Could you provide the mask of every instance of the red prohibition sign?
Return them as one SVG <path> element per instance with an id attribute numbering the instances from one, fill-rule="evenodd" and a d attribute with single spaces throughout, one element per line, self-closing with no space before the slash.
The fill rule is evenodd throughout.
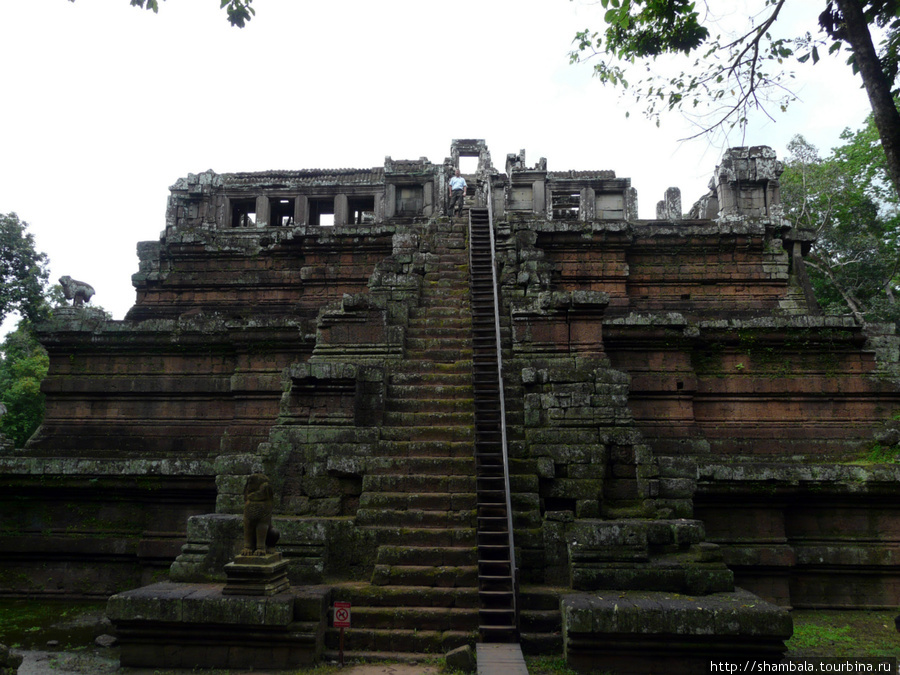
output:
<path id="1" fill-rule="evenodd" d="M 334 627 L 339 628 L 350 628 L 351 611 L 349 602 L 336 602 L 334 605 Z"/>

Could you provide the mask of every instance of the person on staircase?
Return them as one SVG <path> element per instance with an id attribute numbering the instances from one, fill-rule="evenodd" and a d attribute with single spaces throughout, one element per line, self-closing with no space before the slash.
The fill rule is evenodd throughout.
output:
<path id="1" fill-rule="evenodd" d="M 456 169 L 454 176 L 450 178 L 449 183 L 450 199 L 449 212 L 450 218 L 454 217 L 454 207 L 460 215 L 464 204 L 464 199 L 467 188 L 467 184 L 465 180 L 460 174 L 459 169 Z"/>

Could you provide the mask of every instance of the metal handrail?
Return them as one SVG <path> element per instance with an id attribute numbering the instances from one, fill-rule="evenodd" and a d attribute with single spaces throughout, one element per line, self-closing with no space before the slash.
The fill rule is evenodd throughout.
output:
<path id="1" fill-rule="evenodd" d="M 490 238 L 491 256 L 492 281 L 494 300 L 494 321 L 500 407 L 501 438 L 508 527 L 510 567 L 513 584 L 513 596 L 514 608 L 517 607 L 517 591 L 518 585 L 514 541 L 513 518 L 509 472 L 509 463 L 507 441 L 506 417 L 501 345 L 497 265 L 495 238 L 493 220 L 493 206 L 491 182 L 489 175 L 486 180 L 486 197 L 488 216 L 488 226 Z"/>

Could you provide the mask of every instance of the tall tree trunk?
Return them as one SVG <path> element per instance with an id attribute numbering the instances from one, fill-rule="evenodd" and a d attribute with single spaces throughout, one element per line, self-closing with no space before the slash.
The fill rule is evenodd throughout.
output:
<path id="1" fill-rule="evenodd" d="M 886 155 L 888 169 L 896 191 L 900 195 L 900 117 L 891 95 L 891 84 L 885 76 L 874 46 L 868 24 L 863 14 L 863 4 L 858 0 L 833 0 L 843 19 L 842 37 L 848 42 L 854 54 L 857 65 L 869 98 L 875 123 Z"/>
<path id="2" fill-rule="evenodd" d="M 858 0 L 833 0 L 844 20 L 842 36 L 850 45 L 865 86 L 875 123 L 887 159 L 888 171 L 894 184 L 894 188 L 900 195 L 900 117 L 891 94 L 891 84 L 884 75 L 869 29 L 869 25 L 864 16 L 862 3 Z"/>

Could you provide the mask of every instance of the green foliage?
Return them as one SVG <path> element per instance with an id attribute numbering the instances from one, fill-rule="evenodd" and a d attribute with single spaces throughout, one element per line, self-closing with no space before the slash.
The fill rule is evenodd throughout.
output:
<path id="1" fill-rule="evenodd" d="M 895 611 L 796 610 L 791 613 L 794 621 L 794 633 L 792 638 L 786 642 L 787 656 L 869 657 L 892 657 L 900 653 L 900 640 L 894 624 Z"/>
<path id="2" fill-rule="evenodd" d="M 854 132 L 847 130 L 840 137 L 846 142 L 823 160 L 816 149 L 801 136 L 796 136 L 787 147 L 790 153 L 780 182 L 785 214 L 798 228 L 815 231 L 816 238 L 807 257 L 807 268 L 820 305 L 827 314 L 845 314 L 849 310 L 861 321 L 900 321 L 900 308 L 894 295 L 900 290 L 898 276 L 900 225 L 897 196 L 887 176 L 884 154 L 870 116 L 864 129 Z"/>
<path id="3" fill-rule="evenodd" d="M 251 5 L 253 0 L 220 0 L 220 8 L 226 9 L 228 20 L 232 26 L 243 28 L 246 23 L 250 21 L 255 12 L 254 8 Z M 159 9 L 159 0 L 130 0 L 130 5 L 153 11 L 154 13 L 158 13 Z M 68 0 L 72 3 L 76 0 Z"/>
<path id="4" fill-rule="evenodd" d="M 745 26 L 737 33 L 728 33 L 716 16 L 733 10 L 728 1 L 702 3 L 702 16 L 693 0 L 601 0 L 605 28 L 599 32 L 586 29 L 576 34 L 569 61 L 594 60 L 594 74 L 601 82 L 626 89 L 658 125 L 661 113 L 678 110 L 700 127 L 699 135 L 721 127 L 745 126 L 751 111 L 758 110 L 768 115 L 773 106 L 783 112 L 796 97 L 790 86 L 795 73 L 789 68 L 791 63 L 818 63 L 821 53 L 835 54 L 848 44 L 842 17 L 829 1 L 820 19 L 822 34 L 778 35 L 779 17 L 786 0 L 758 0 L 755 8 L 749 10 Z M 881 46 L 881 68 L 892 83 L 897 76 L 900 4 L 893 0 L 864 0 L 864 16 L 869 26 L 886 27 L 887 35 Z M 848 48 L 850 66 L 856 69 L 856 55 Z"/>
<path id="5" fill-rule="evenodd" d="M 58 639 L 67 648 L 76 648 L 89 635 L 71 627 L 79 617 L 90 615 L 102 616 L 105 609 L 105 604 L 49 601 L 30 599 L 25 600 L 7 599 L 0 600 L 0 635 L 7 646 L 16 646 L 31 648 L 45 645 L 48 639 Z"/>
<path id="6" fill-rule="evenodd" d="M 6 414 L 0 418 L 0 430 L 15 442 L 16 447 L 22 447 L 41 423 L 44 413 L 44 396 L 40 390 L 40 383 L 48 372 L 49 360 L 47 353 L 34 337 L 30 324 L 23 320 L 15 331 L 8 334 L 0 347 L 0 402 L 6 406 Z"/>
<path id="7" fill-rule="evenodd" d="M 564 656 L 531 656 L 526 658 L 527 667 L 530 675 L 576 675 L 576 671 L 569 668 Z"/>
<path id="8" fill-rule="evenodd" d="M 0 322 L 11 312 L 16 311 L 33 322 L 44 316 L 44 292 L 49 274 L 47 267 L 47 256 L 35 250 L 34 236 L 27 231 L 28 223 L 20 221 L 16 213 L 0 214 Z"/>
<path id="9" fill-rule="evenodd" d="M 900 452 L 900 448 L 896 446 L 885 447 L 878 443 L 876 443 L 865 457 L 864 461 L 858 463 L 871 464 L 891 463 L 896 461 Z"/>

